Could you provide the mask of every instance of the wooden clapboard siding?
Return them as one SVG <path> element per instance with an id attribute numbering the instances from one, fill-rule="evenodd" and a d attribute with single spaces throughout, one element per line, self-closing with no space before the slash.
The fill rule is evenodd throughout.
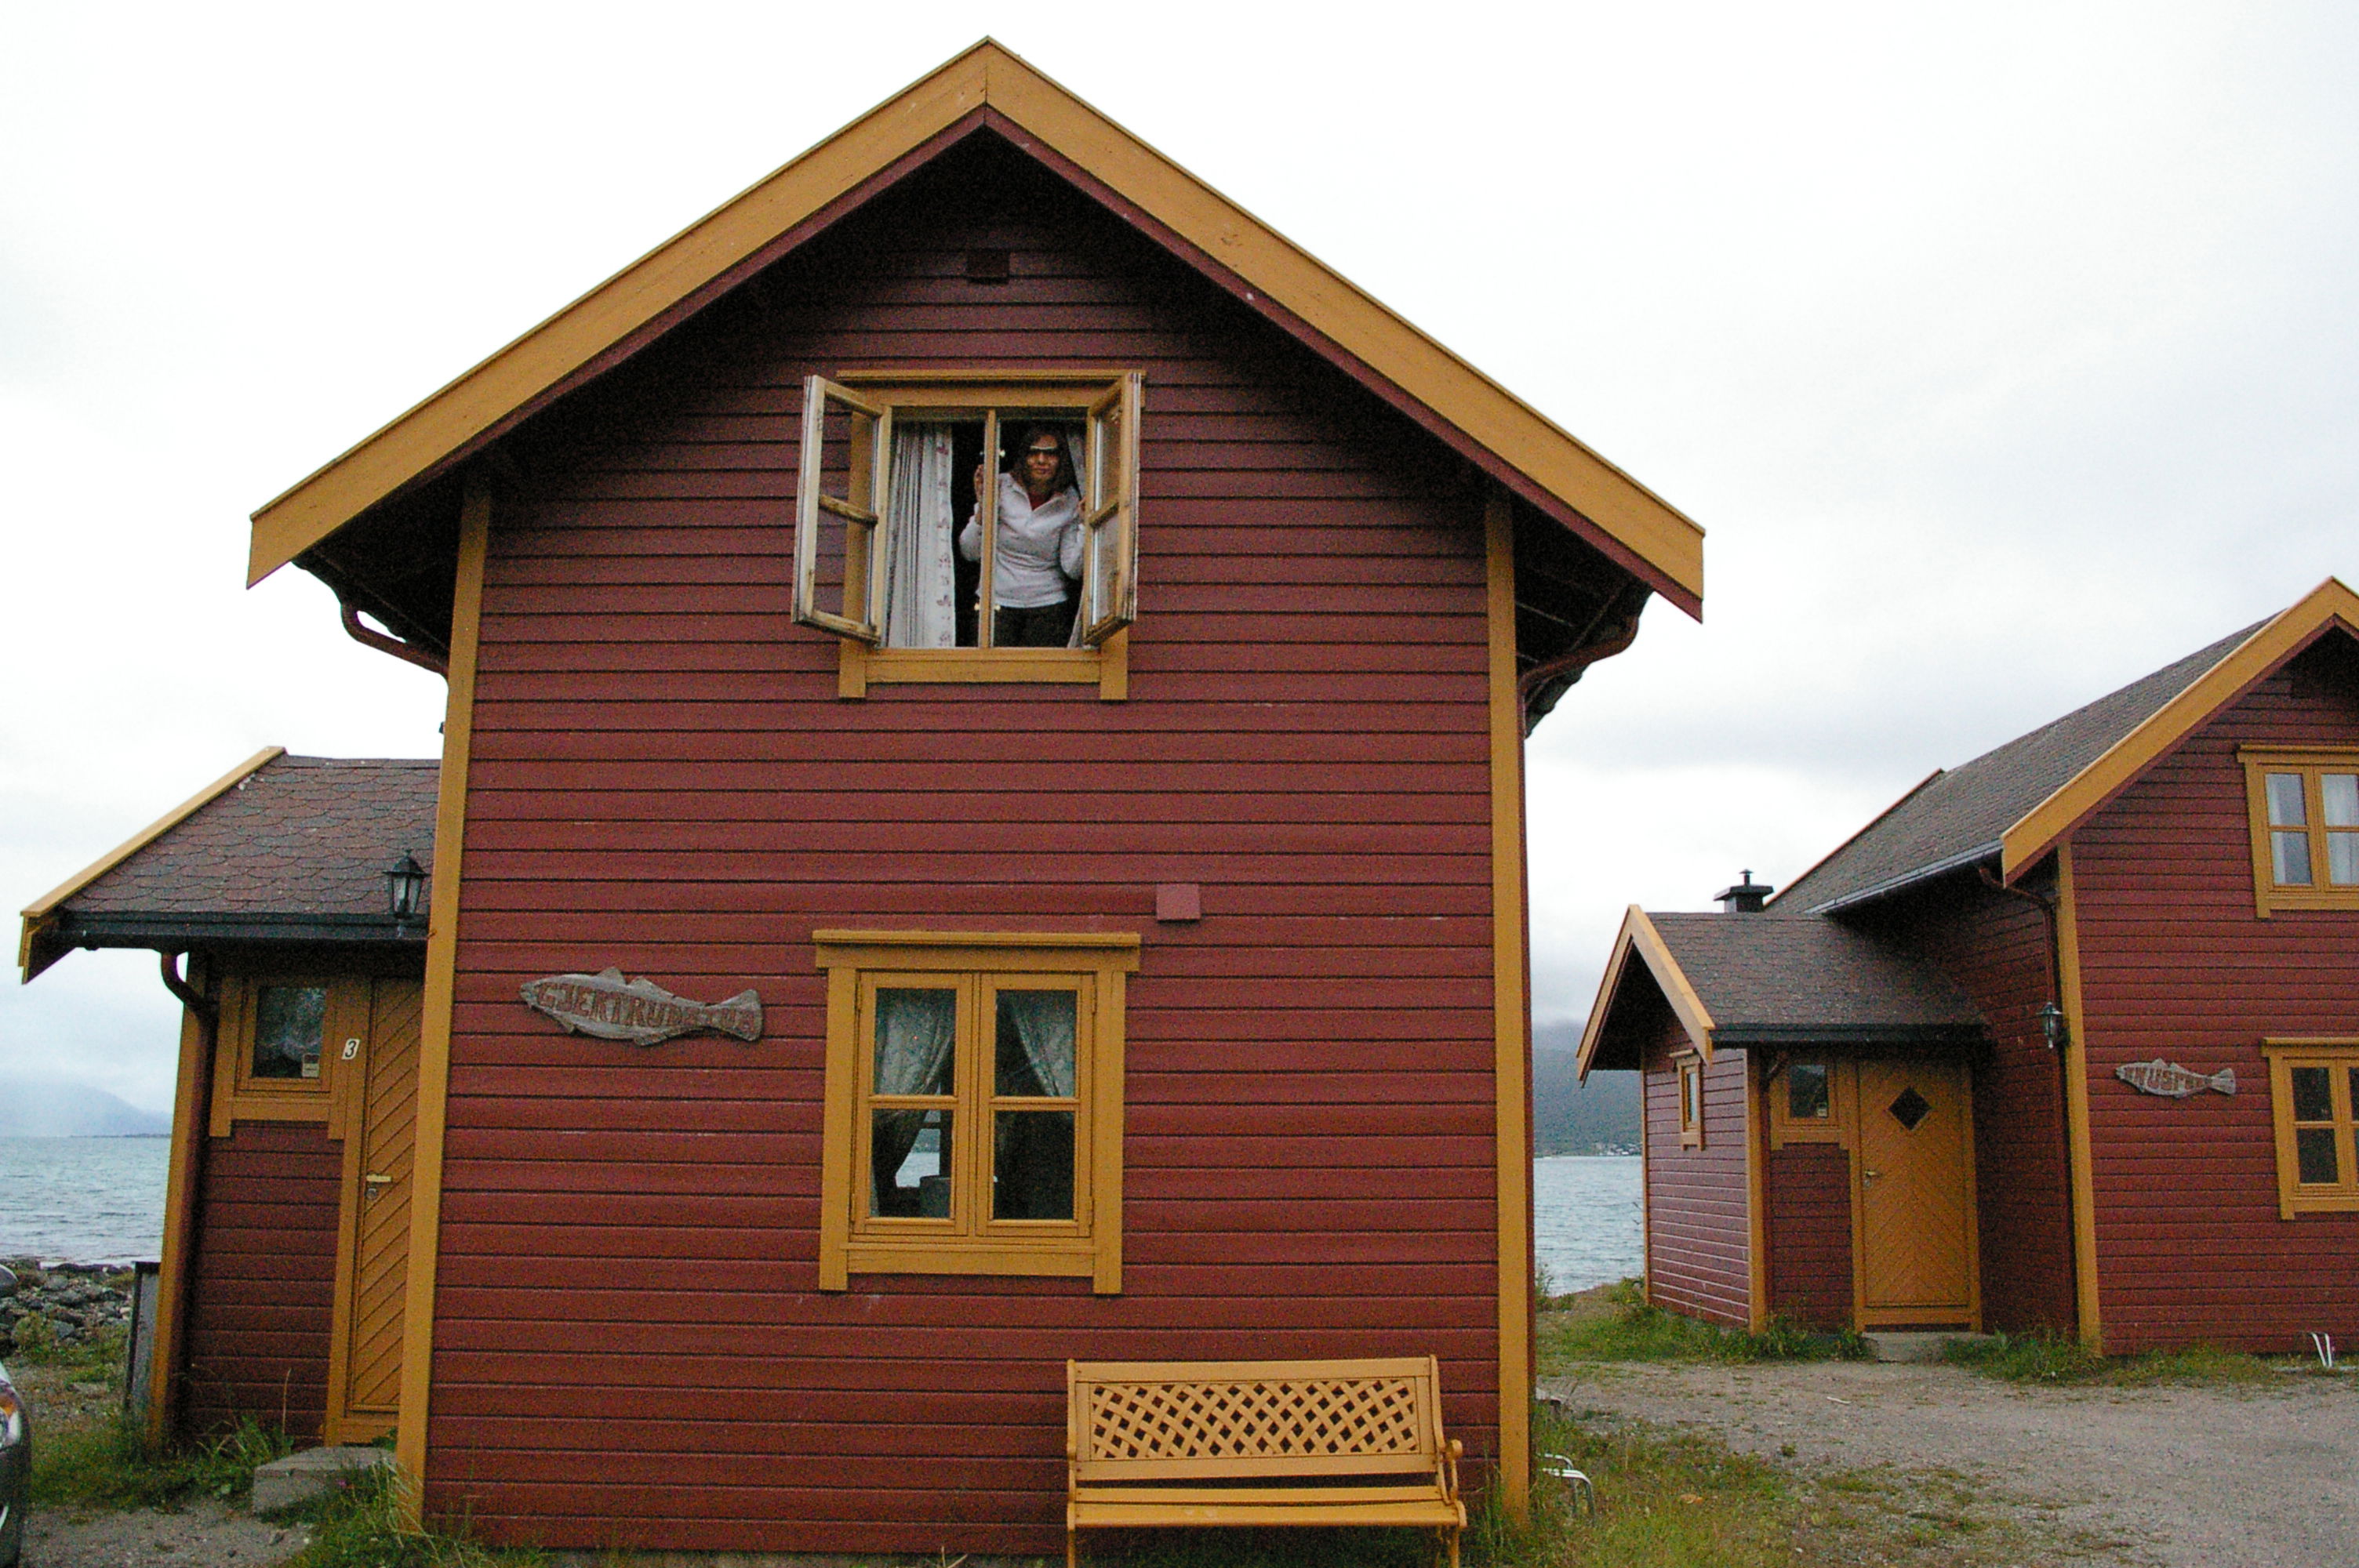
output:
<path id="1" fill-rule="evenodd" d="M 1671 1054 L 1689 1045 L 1676 1021 L 1666 1021 L 1662 1038 L 1647 1052 L 1642 1078 L 1647 1150 L 1647 1299 L 1658 1307 L 1744 1328 L 1751 1323 L 1751 1228 L 1747 1177 L 1746 1052 L 1723 1048 L 1703 1067 L 1704 1141 L 1701 1148 L 1680 1146 L 1678 1075 Z"/>
<path id="2" fill-rule="evenodd" d="M 1837 1143 L 1791 1143 L 1768 1154 L 1766 1191 L 1768 1217 L 1769 1282 L 1772 1309 L 1778 1315 L 1815 1326 L 1842 1327 L 1854 1324 L 1852 1185 L 1849 1152 Z"/>
<path id="3" fill-rule="evenodd" d="M 2274 1351 L 2307 1350 L 2309 1330 L 2359 1331 L 2359 1214 L 2279 1217 L 2268 1078 L 2258 1042 L 2267 1035 L 2359 1034 L 2359 912 L 2281 912 L 2267 921 L 2256 917 L 2245 779 L 2234 749 L 2248 744 L 2359 746 L 2359 654 L 2339 632 L 2223 711 L 2073 836 L 2098 1252 L 2105 1349 L 2117 1353 L 2202 1341 Z M 2233 1065 L 2241 1091 L 2232 1098 L 2206 1091 L 2182 1100 L 2145 1096 L 2114 1076 L 2116 1065 L 2158 1056 L 2207 1074 Z"/>
<path id="4" fill-rule="evenodd" d="M 1455 457 L 1070 190 L 988 143 L 949 157 L 509 442 L 523 480 L 500 503 L 486 575 L 471 765 L 437 1293 L 429 1499 L 498 1539 L 717 1551 L 1049 1552 L 1061 1533 L 1064 1359 L 1439 1355 L 1449 1431 L 1484 1455 L 1498 1432 L 1497 1203 L 1483 491 Z M 1147 374 L 1140 616 L 1130 643 L 1130 701 L 1104 704 L 1092 687 L 878 687 L 861 703 L 836 699 L 837 644 L 789 623 L 788 582 L 800 377 L 857 366 L 1097 363 Z M 825 989 L 808 940 L 814 927 L 942 925 L 1139 931 L 1145 941 L 1126 1006 L 1124 1291 L 1097 1298 L 1086 1280 L 856 1276 L 842 1295 L 816 1291 Z M 566 1036 L 516 1001 L 525 979 L 611 963 L 704 1000 L 755 985 L 768 1010 L 763 1043 L 688 1038 L 648 1050 Z M 1201 925 L 1154 923 L 1159 881 L 1202 884 Z M 1010 249 L 1016 276 L 1005 289 L 963 281 L 965 248 Z"/>
<path id="5" fill-rule="evenodd" d="M 238 1121 L 228 1137 L 208 1140 L 189 1290 L 179 1423 L 188 1433 L 211 1433 L 247 1414 L 299 1440 L 317 1440 L 324 1414 L 330 1352 L 342 1153 L 319 1124 Z"/>
<path id="6" fill-rule="evenodd" d="M 1972 1061 L 1982 1298 L 1986 1326 L 2012 1333 L 2039 1328 L 2070 1332 L 2075 1316 L 2061 1067 L 2038 1021 L 2038 1009 L 2057 996 L 2052 979 L 2048 916 L 2030 899 L 1999 892 L 1971 868 L 1872 906 L 1856 916 L 1857 923 L 1934 963 L 1969 995 L 1988 1023 L 1990 1046 Z M 2026 890 L 2052 895 L 2052 877 L 2039 871 L 2026 879 Z"/>

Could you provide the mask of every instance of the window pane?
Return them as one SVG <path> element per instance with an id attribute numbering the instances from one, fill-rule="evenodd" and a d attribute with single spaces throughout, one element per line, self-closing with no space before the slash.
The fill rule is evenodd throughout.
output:
<path id="1" fill-rule="evenodd" d="M 952 1063 L 956 1017 L 956 991 L 950 989 L 878 989 L 875 1000 L 875 1024 L 874 1092 L 882 1095 L 950 1095 L 952 1091 Z"/>
<path id="2" fill-rule="evenodd" d="M 1075 1112 L 1068 1111 L 1001 1112 L 996 1115 L 994 1162 L 993 1215 L 995 1219 L 1069 1220 L 1073 1218 Z"/>
<path id="3" fill-rule="evenodd" d="M 2297 1140 L 2299 1183 L 2305 1184 L 2334 1184 L 2340 1181 L 2335 1133 L 2332 1129 L 2318 1128 L 2298 1130 Z"/>
<path id="4" fill-rule="evenodd" d="M 1682 1068 L 1680 1083 L 1682 1099 L 1681 1111 L 1683 1128 L 1692 1127 L 1701 1120 L 1701 1079 L 1699 1071 L 1692 1067 Z"/>
<path id="5" fill-rule="evenodd" d="M 2291 1070 L 2294 1118 L 2297 1122 L 2329 1121 L 2333 1118 L 2330 1069 L 2322 1066 L 2296 1066 Z"/>
<path id="6" fill-rule="evenodd" d="M 2311 882 L 2309 857 L 2309 836 L 2301 831 L 2274 831 L 2271 835 L 2274 879 L 2278 885 L 2309 886 Z"/>
<path id="7" fill-rule="evenodd" d="M 2359 773 L 2325 773 L 2321 775 L 2322 816 L 2324 824 L 2332 827 L 2359 827 Z"/>
<path id="8" fill-rule="evenodd" d="M 1796 1064 L 1788 1067 L 1788 1116 L 1792 1119 L 1822 1119 L 1830 1116 L 1829 1067 L 1823 1064 Z"/>
<path id="9" fill-rule="evenodd" d="M 1072 990 L 1001 990 L 996 995 L 995 1092 L 1001 1096 L 1070 1098 L 1074 1092 L 1078 995 Z"/>
<path id="10" fill-rule="evenodd" d="M 280 1079 L 320 1078 L 326 997 L 325 987 L 262 987 L 256 1003 L 252 1077 Z"/>
<path id="11" fill-rule="evenodd" d="M 2329 881 L 2332 884 L 2341 886 L 2359 885 L 2359 832 L 2334 831 L 2327 835 Z"/>
<path id="12" fill-rule="evenodd" d="M 2354 1067 L 2349 1070 L 2349 1077 L 2348 1086 L 2350 1108 L 2354 1115 L 2359 1115 L 2359 1067 Z"/>
<path id="13" fill-rule="evenodd" d="M 2270 773 L 2265 776 L 2269 821 L 2272 826 L 2282 827 L 2307 826 L 2302 775 L 2295 773 Z"/>
<path id="14" fill-rule="evenodd" d="M 951 1210 L 949 1170 L 951 1152 L 952 1113 L 947 1109 L 879 1110 L 872 1114 L 872 1215 L 881 1217 L 948 1218 Z"/>

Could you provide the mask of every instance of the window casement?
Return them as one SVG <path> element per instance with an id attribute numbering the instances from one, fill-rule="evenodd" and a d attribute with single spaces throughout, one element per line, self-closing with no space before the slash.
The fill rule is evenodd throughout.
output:
<path id="1" fill-rule="evenodd" d="M 1136 934 L 823 931 L 814 934 L 817 965 L 829 975 L 818 1287 L 842 1292 L 854 1274 L 906 1273 L 1087 1276 L 1099 1294 L 1121 1291 L 1122 1107 L 1125 977 L 1137 966 Z"/>
<path id="2" fill-rule="evenodd" d="M 1703 1094 L 1702 1063 L 1699 1057 L 1690 1054 L 1675 1058 L 1679 1103 L 1680 1141 L 1682 1148 L 1702 1148 L 1704 1144 Z"/>
<path id="3" fill-rule="evenodd" d="M 1770 1112 L 1770 1137 L 1773 1149 L 1793 1142 L 1823 1142 L 1848 1145 L 1848 1110 L 1853 1090 L 1848 1064 L 1821 1056 L 1783 1058 L 1773 1064 L 1766 1078 Z"/>
<path id="4" fill-rule="evenodd" d="M 2359 1037 L 2269 1039 L 2262 1044 L 2269 1064 L 2281 1217 L 2288 1219 L 2303 1213 L 2359 1211 Z"/>
<path id="5" fill-rule="evenodd" d="M 965 373 L 853 371 L 806 378 L 799 461 L 793 618 L 840 638 L 839 697 L 864 697 L 869 684 L 893 682 L 1043 682 L 1095 684 L 1105 701 L 1126 697 L 1126 631 L 1136 615 L 1142 375 L 1134 372 L 994 370 Z M 1052 568 L 1004 557 L 998 475 L 1024 460 L 1009 444 L 1053 432 L 1069 460 L 1080 499 L 1069 526 L 1079 557 Z M 997 646 L 995 610 L 1038 603 L 1006 591 L 1021 568 L 1032 577 L 1061 577 L 1070 565 L 1077 602 L 1068 646 Z"/>
<path id="6" fill-rule="evenodd" d="M 2265 918 L 2277 909 L 2359 909 L 2359 750 L 2245 748 L 2237 752 L 2246 773 L 2257 914 Z"/>
<path id="7" fill-rule="evenodd" d="M 335 1122 L 337 1063 L 357 1057 L 369 1026 L 369 990 L 366 979 L 288 973 L 229 978 L 221 996 L 208 1130 L 212 1137 L 229 1137 L 235 1119 Z"/>

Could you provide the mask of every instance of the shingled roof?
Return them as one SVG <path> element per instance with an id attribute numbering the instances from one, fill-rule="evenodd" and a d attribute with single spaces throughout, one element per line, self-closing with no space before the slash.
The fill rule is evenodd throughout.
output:
<path id="1" fill-rule="evenodd" d="M 1768 913 L 1647 913 L 1633 908 L 1626 916 L 1581 1048 L 1581 1070 L 1638 1066 L 1667 1007 L 1694 1046 L 1707 1054 L 1720 1046 L 1968 1044 L 1985 1036 L 1986 1022 L 1963 991 L 1935 968 L 1825 916 Z"/>
<path id="2" fill-rule="evenodd" d="M 27 980 L 76 946 L 149 946 L 170 950 L 219 942 L 424 942 L 422 924 L 397 927 L 387 913 L 386 868 L 406 852 L 431 870 L 440 763 L 431 759 L 341 759 L 288 755 L 275 750 L 258 755 L 27 910 L 21 959 Z"/>
<path id="3" fill-rule="evenodd" d="M 1856 903 L 1943 871 L 1998 857 L 2006 832 L 2085 771 L 2269 624 L 2263 622 L 2238 632 L 1953 770 L 1935 773 L 1785 890 L 1775 902 L 1782 909 L 1823 913 Z"/>

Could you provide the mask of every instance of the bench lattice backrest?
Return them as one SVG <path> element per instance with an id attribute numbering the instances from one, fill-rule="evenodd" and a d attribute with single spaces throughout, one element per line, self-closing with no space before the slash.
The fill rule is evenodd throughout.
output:
<path id="1" fill-rule="evenodd" d="M 1082 1477 L 1327 1475 L 1430 1470 L 1439 1455 L 1438 1377 L 1432 1357 L 1355 1362 L 1181 1363 L 1072 1363 L 1069 1371 L 1071 1450 Z"/>

